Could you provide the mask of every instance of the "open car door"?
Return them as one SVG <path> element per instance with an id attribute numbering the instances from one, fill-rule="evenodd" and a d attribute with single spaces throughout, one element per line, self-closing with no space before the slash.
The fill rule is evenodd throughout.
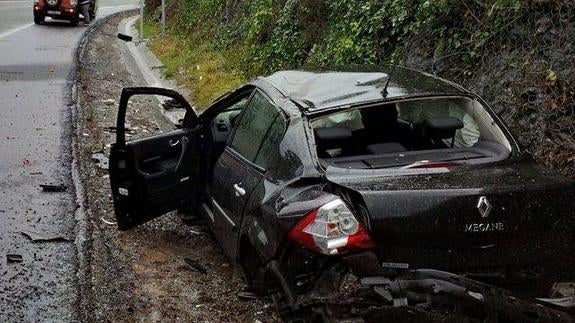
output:
<path id="1" fill-rule="evenodd" d="M 197 116 L 189 104 L 179 93 L 167 89 L 142 87 L 144 88 L 126 88 L 122 91 L 117 118 L 116 143 L 112 145 L 110 153 L 109 172 L 115 213 L 119 229 L 124 230 L 137 226 L 177 208 L 183 204 L 191 200 L 200 189 L 199 181 L 201 158 L 199 151 L 199 128 L 197 124 Z M 154 100 L 160 96 L 175 100 L 178 105 L 186 109 L 186 115 L 182 128 L 146 138 L 133 140 L 126 142 L 126 112 L 131 98 L 138 95 L 155 96 Z"/>

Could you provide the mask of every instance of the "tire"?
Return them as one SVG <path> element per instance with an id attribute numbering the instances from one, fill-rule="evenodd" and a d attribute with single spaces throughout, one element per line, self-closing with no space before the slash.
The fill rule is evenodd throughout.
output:
<path id="1" fill-rule="evenodd" d="M 71 25 L 74 26 L 78 26 L 79 22 L 79 15 L 77 15 L 73 17 L 70 21 Z"/>
<path id="2" fill-rule="evenodd" d="M 43 24 L 45 20 L 45 15 L 44 15 L 40 13 L 34 13 L 34 23 L 40 25 L 38 24 Z"/>
<path id="3" fill-rule="evenodd" d="M 249 288 L 253 292 L 260 295 L 266 295 L 268 291 L 266 287 L 266 280 L 264 267 L 259 258 L 259 256 L 251 244 L 246 238 L 239 241 L 241 242 L 240 250 L 239 263 Z"/>

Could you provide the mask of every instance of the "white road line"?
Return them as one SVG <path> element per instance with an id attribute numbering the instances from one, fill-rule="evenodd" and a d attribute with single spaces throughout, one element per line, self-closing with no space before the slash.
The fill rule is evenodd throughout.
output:
<path id="1" fill-rule="evenodd" d="M 0 39 L 6 37 L 15 33 L 22 30 L 34 25 L 34 23 L 30 23 L 13 29 L 5 32 L 4 33 L 0 33 Z"/>

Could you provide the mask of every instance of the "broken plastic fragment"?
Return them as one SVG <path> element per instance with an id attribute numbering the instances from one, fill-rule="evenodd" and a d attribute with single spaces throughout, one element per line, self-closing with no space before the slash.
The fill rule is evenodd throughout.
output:
<path id="1" fill-rule="evenodd" d="M 67 188 L 68 187 L 63 184 L 56 185 L 46 184 L 40 184 L 40 186 L 44 192 L 62 192 L 66 191 Z"/>
<path id="2" fill-rule="evenodd" d="M 117 127 L 115 126 L 104 126 L 103 129 L 104 131 L 114 133 L 117 131 Z M 125 127 L 124 130 L 127 132 L 134 132 L 134 130 L 129 127 Z"/>
<path id="3" fill-rule="evenodd" d="M 19 232 L 34 242 L 64 242 L 69 241 L 69 239 L 63 236 L 59 235 L 44 235 L 40 233 L 36 232 L 32 230 L 24 230 Z"/>
<path id="4" fill-rule="evenodd" d="M 107 105 L 113 105 L 117 102 L 113 99 L 106 99 L 108 100 L 103 100 L 102 102 Z"/>
<path id="5" fill-rule="evenodd" d="M 185 264 L 203 274 L 207 274 L 207 268 L 203 265 L 197 261 L 189 258 L 184 258 Z"/>
<path id="6" fill-rule="evenodd" d="M 118 223 L 110 221 L 109 221 L 105 219 L 102 217 L 100 217 L 100 220 L 106 224 L 109 225 L 115 225 Z"/>
<path id="7" fill-rule="evenodd" d="M 103 154 L 103 152 L 100 152 L 92 154 L 92 161 L 93 161 L 98 164 L 98 165 L 101 169 L 108 170 L 108 157 Z"/>
<path id="8" fill-rule="evenodd" d="M 23 257 L 21 255 L 15 254 L 8 254 L 6 255 L 7 263 L 19 263 L 23 261 Z"/>
<path id="9" fill-rule="evenodd" d="M 126 42 L 130 42 L 134 39 L 133 38 L 132 36 L 121 33 L 118 33 L 117 36 L 117 38 Z"/>

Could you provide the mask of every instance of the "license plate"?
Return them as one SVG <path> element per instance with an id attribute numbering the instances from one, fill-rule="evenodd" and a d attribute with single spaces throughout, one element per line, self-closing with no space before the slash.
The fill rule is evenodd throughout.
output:
<path id="1" fill-rule="evenodd" d="M 49 11 L 48 9 L 47 14 L 52 15 L 60 15 L 61 13 L 60 11 L 50 10 Z"/>

